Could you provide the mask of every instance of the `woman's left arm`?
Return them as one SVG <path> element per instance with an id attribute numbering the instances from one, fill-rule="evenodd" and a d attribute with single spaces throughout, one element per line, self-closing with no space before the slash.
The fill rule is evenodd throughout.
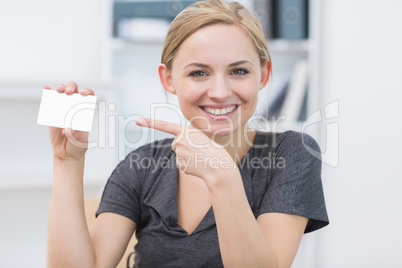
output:
<path id="1" fill-rule="evenodd" d="M 295 257 L 301 241 L 308 219 L 302 216 L 280 213 L 267 213 L 261 214 L 256 220 L 247 199 L 239 170 L 236 168 L 231 169 L 217 170 L 217 173 L 205 180 L 209 189 L 211 200 L 216 222 L 220 247 L 223 263 L 225 267 L 290 267 Z"/>

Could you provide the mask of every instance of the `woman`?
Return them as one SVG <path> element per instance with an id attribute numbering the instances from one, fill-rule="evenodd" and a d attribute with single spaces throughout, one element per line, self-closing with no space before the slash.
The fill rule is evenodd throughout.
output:
<path id="1" fill-rule="evenodd" d="M 161 64 L 158 69 L 162 86 L 170 93 L 177 95 L 182 112 L 192 125 L 185 126 L 149 119 L 139 119 L 136 125 L 152 128 L 174 134 L 176 139 L 167 139 L 142 146 L 128 155 L 114 170 L 105 188 L 95 222 L 89 232 L 86 225 L 83 204 L 83 176 L 85 149 L 74 146 L 72 141 L 87 142 L 87 133 L 50 128 L 50 136 L 54 152 L 54 181 L 49 220 L 49 240 L 50 262 L 56 267 L 114 267 L 119 261 L 134 230 L 138 239 L 135 262 L 140 267 L 290 267 L 296 255 L 303 233 L 313 231 L 328 224 L 320 175 L 322 162 L 308 153 L 305 146 L 320 150 L 312 138 L 295 132 L 286 132 L 281 134 L 265 133 L 250 129 L 247 123 L 256 108 L 258 93 L 269 81 L 271 70 L 270 56 L 258 19 L 237 2 L 229 4 L 220 0 L 212 0 L 194 4 L 179 14 L 171 25 L 164 44 Z M 78 90 L 77 84 L 70 82 L 56 89 L 70 95 Z M 95 94 L 91 89 L 81 89 L 81 95 Z M 145 158 L 153 165 L 143 165 Z"/>

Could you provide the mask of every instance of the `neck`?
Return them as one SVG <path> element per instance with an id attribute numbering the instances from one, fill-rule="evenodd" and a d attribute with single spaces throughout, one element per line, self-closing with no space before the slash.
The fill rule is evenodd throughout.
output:
<path id="1" fill-rule="evenodd" d="M 219 136 L 214 136 L 214 141 L 224 147 L 235 161 L 238 162 L 242 159 L 249 150 L 254 143 L 254 141 L 256 134 L 255 130 L 250 129 L 247 123 L 234 132 L 230 133 L 229 135 Z M 235 163 L 238 164 L 240 163 Z"/>

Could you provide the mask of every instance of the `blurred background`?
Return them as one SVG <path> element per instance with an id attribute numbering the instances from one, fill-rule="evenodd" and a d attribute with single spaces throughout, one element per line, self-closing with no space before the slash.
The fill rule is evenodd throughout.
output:
<path id="1" fill-rule="evenodd" d="M 273 78 L 268 87 L 261 91 L 253 126 L 274 131 L 292 129 L 310 134 L 319 142 L 323 155 L 323 181 L 328 211 L 331 222 L 329 226 L 317 232 L 305 235 L 293 267 L 299 268 L 380 267 L 402 267 L 402 212 L 402 180 L 402 129 L 400 125 L 402 112 L 402 15 L 402 0 L 244 0 L 240 2 L 260 15 L 273 60 Z M 194 1 L 35 0 L 0 0 L 0 267 L 46 267 L 47 233 L 47 211 L 51 193 L 52 177 L 52 154 L 47 128 L 36 124 L 43 85 L 47 84 L 54 88 L 59 84 L 74 80 L 81 86 L 93 88 L 99 99 L 90 140 L 94 146 L 87 154 L 85 176 L 85 196 L 99 196 L 108 177 L 116 165 L 128 152 L 149 141 L 166 137 L 165 133 L 152 133 L 137 127 L 133 121 L 139 117 L 154 117 L 180 123 L 184 122 L 175 98 L 165 95 L 157 74 L 164 37 L 169 23 L 176 14 Z"/>

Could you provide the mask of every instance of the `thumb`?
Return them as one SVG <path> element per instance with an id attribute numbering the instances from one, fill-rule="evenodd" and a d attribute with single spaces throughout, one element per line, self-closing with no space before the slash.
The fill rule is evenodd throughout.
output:
<path id="1" fill-rule="evenodd" d="M 76 147 L 86 149 L 88 146 L 87 142 L 80 141 L 84 133 L 79 131 L 72 130 L 71 128 L 65 128 L 64 131 L 64 133 L 69 142 L 76 146 Z"/>
<path id="2" fill-rule="evenodd" d="M 66 137 L 70 142 L 74 144 L 75 142 L 76 141 L 77 141 L 75 137 L 74 138 L 74 133 L 75 131 L 70 128 L 65 128 L 64 131 L 64 133 Z"/>

